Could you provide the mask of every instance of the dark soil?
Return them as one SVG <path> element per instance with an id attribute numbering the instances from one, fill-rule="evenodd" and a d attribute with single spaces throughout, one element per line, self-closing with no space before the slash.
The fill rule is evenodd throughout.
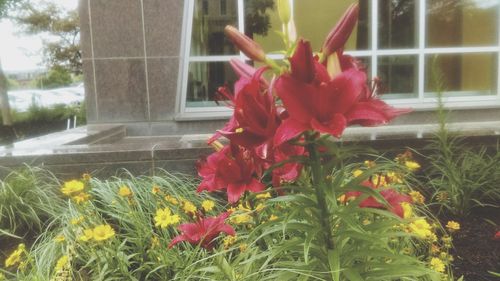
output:
<path id="1" fill-rule="evenodd" d="M 487 271 L 500 272 L 500 240 L 493 240 L 495 232 L 500 231 L 500 209 L 490 208 L 475 212 L 466 218 L 460 219 L 448 217 L 442 220 L 444 226 L 448 220 L 454 220 L 460 223 L 461 229 L 453 234 L 453 243 L 454 247 L 451 252 L 455 259 L 453 263 L 454 273 L 456 279 L 463 275 L 465 281 L 497 281 L 500 279 L 492 275 Z"/>

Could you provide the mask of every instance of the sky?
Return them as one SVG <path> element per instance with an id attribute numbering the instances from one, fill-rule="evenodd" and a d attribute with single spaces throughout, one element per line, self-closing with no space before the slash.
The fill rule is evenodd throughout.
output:
<path id="1" fill-rule="evenodd" d="M 30 70 L 43 68 L 42 61 L 42 39 L 38 36 L 31 36 L 24 34 L 11 21 L 5 20 L 0 21 L 0 58 L 3 69 L 7 72 L 13 72 Z M 75 9 L 78 4 L 78 0 L 48 0 L 48 2 L 55 3 L 69 9 Z M 32 2 L 40 2 L 40 0 L 35 0 Z"/>

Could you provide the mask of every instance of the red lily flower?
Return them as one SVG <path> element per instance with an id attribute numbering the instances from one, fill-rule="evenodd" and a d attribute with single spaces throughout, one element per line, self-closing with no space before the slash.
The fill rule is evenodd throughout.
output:
<path id="1" fill-rule="evenodd" d="M 494 236 L 493 239 L 496 240 L 500 241 L 500 231 L 497 231 Z"/>
<path id="2" fill-rule="evenodd" d="M 278 145 L 297 136 L 306 130 L 315 130 L 321 133 L 327 133 L 339 138 L 346 127 L 351 124 L 371 125 L 384 124 L 396 116 L 407 111 L 394 109 L 382 101 L 378 99 L 371 93 L 366 85 L 366 74 L 354 67 L 348 69 L 331 78 L 325 66 L 319 63 L 313 56 L 310 43 L 300 40 L 294 54 L 290 59 L 291 73 L 282 75 L 276 80 L 275 87 L 278 96 L 282 99 L 283 103 L 290 117 L 283 121 L 276 133 L 274 141 Z"/>
<path id="3" fill-rule="evenodd" d="M 396 192 L 394 189 L 389 188 L 380 191 L 380 195 L 386 200 L 389 205 L 389 207 L 382 203 L 378 201 L 372 195 L 359 203 L 359 207 L 364 208 L 370 208 L 387 209 L 402 218 L 404 218 L 404 211 L 402 205 L 400 204 L 404 202 L 409 203 L 413 202 L 411 196 L 410 196 Z M 348 192 L 344 194 L 346 199 L 359 197 L 363 193 L 358 191 Z M 362 183 L 362 185 L 375 189 L 374 185 L 370 182 L 366 181 Z"/>
<path id="4" fill-rule="evenodd" d="M 255 61 L 263 62 L 267 59 L 264 51 L 260 45 L 256 42 L 241 32 L 236 28 L 229 25 L 225 27 L 224 31 L 227 37 L 232 41 L 235 46 L 251 59 Z"/>
<path id="5" fill-rule="evenodd" d="M 220 233 L 224 233 L 228 235 L 232 236 L 236 235 L 235 230 L 229 225 L 224 222 L 230 214 L 226 212 L 227 213 L 223 213 L 216 217 L 212 217 L 200 218 L 197 222 L 193 223 L 181 224 L 178 228 L 182 233 L 174 238 L 170 243 L 168 247 L 171 248 L 175 245 L 183 241 L 186 241 L 194 245 L 199 245 L 204 248 L 208 249 L 212 249 L 214 240 Z"/>
<path id="6" fill-rule="evenodd" d="M 232 144 L 240 145 L 249 149 L 255 149 L 256 154 L 261 158 L 267 158 L 268 151 L 272 145 L 273 138 L 280 121 L 273 97 L 267 89 L 262 90 L 260 79 L 262 72 L 266 70 L 263 68 L 257 71 L 251 80 L 247 80 L 243 77 L 239 79 L 246 82 L 237 93 L 235 99 L 234 120 L 231 128 L 226 127 L 218 132 L 230 140 Z"/>
<path id="7" fill-rule="evenodd" d="M 212 192 L 217 190 L 226 189 L 229 203 L 236 203 L 245 191 L 258 192 L 264 190 L 265 186 L 254 177 L 258 166 L 249 151 L 237 146 L 226 146 L 221 150 L 210 155 L 203 161 L 198 162 L 198 173 L 203 179 L 197 189 L 198 192 L 205 190 Z"/>
<path id="8" fill-rule="evenodd" d="M 279 187 L 283 181 L 287 182 L 291 182 L 296 180 L 300 175 L 303 165 L 299 163 L 295 162 L 290 162 L 274 169 L 272 173 L 272 181 L 275 188 Z M 274 163 L 279 163 L 289 159 L 291 156 L 295 156 L 304 155 L 306 152 L 304 146 L 299 146 L 293 145 L 286 143 L 282 144 L 274 149 Z"/>

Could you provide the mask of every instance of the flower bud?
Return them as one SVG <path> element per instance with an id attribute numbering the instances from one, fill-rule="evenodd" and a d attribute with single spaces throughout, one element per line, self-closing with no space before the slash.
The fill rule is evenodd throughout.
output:
<path id="1" fill-rule="evenodd" d="M 323 58 L 327 58 L 331 54 L 335 52 L 344 46 L 352 32 L 358 20 L 359 8 L 358 4 L 352 4 L 345 13 L 341 19 L 337 24 L 330 32 L 327 37 L 322 49 L 323 54 Z"/>
<path id="2" fill-rule="evenodd" d="M 290 0 L 277 0 L 277 2 L 278 14 L 281 21 L 284 25 L 287 25 L 290 20 L 291 16 Z"/>
<path id="3" fill-rule="evenodd" d="M 229 25 L 225 27 L 224 31 L 226 35 L 233 43 L 236 47 L 252 60 L 260 62 L 266 62 L 266 56 L 264 51 L 260 45 L 234 27 Z"/>

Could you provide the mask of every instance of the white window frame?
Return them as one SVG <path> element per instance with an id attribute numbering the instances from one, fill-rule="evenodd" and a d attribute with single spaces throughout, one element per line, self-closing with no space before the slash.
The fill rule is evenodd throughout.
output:
<path id="1" fill-rule="evenodd" d="M 401 55 L 414 55 L 418 57 L 418 96 L 411 98 L 385 100 L 388 104 L 399 107 L 410 107 L 417 111 L 425 111 L 434 110 L 437 105 L 437 97 L 426 97 L 425 86 L 425 60 L 427 54 L 458 54 L 477 53 L 496 54 L 498 63 L 497 70 L 497 90 L 496 95 L 456 96 L 443 98 L 446 107 L 452 109 L 469 109 L 500 108 L 500 28 L 498 30 L 498 46 L 476 47 L 450 47 L 426 48 L 426 29 L 427 17 L 426 12 L 427 0 L 416 0 L 418 4 L 418 48 L 406 49 L 378 49 L 378 14 L 379 0 L 371 0 L 371 49 L 358 51 L 348 51 L 347 54 L 358 57 L 371 58 L 371 70 L 372 78 L 378 76 L 378 58 L 382 56 Z M 227 62 L 234 58 L 248 60 L 242 52 L 236 55 L 202 56 L 191 56 L 190 52 L 195 0 L 185 0 L 183 30 L 182 35 L 180 65 L 180 73 L 178 83 L 177 120 L 198 120 L 223 119 L 231 116 L 232 110 L 224 106 L 208 107 L 187 107 L 187 91 L 189 64 L 193 62 Z M 238 29 L 244 33 L 244 0 L 237 0 Z M 282 55 L 271 54 L 267 56 L 274 59 L 283 59 Z M 500 4 L 499 7 L 499 16 L 497 20 L 500 27 Z M 289 0 L 292 4 L 292 11 L 294 0 Z"/>

